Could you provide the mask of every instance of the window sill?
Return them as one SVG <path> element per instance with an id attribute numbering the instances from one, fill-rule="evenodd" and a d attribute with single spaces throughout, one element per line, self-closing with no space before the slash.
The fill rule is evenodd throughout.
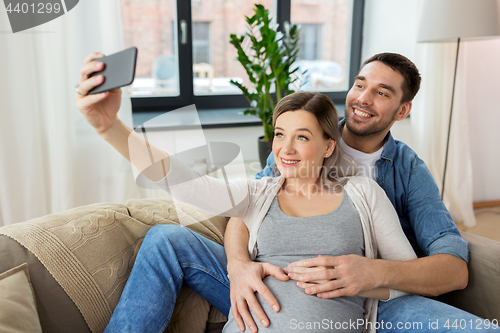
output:
<path id="1" fill-rule="evenodd" d="M 246 108 L 232 108 L 228 109 L 220 109 L 198 110 L 198 113 L 202 128 L 206 129 L 213 128 L 241 127 L 252 126 L 261 126 L 262 122 L 257 116 L 251 115 L 244 115 L 243 112 Z M 146 127 L 150 130 L 174 130 L 194 129 L 199 128 L 194 119 L 192 124 L 185 122 L 185 119 L 181 119 L 169 118 L 173 120 L 173 122 L 165 123 L 160 120 L 152 120 Z M 134 128 L 154 118 L 164 114 L 164 112 L 141 112 L 139 113 L 133 113 L 133 120 Z"/>
<path id="2" fill-rule="evenodd" d="M 197 110 L 199 117 L 202 129 L 225 128 L 243 127 L 258 126 L 262 126 L 262 122 L 257 116 L 251 115 L 244 115 L 243 112 L 246 108 L 230 108 L 226 109 Z M 197 120 L 193 120 L 193 123 L 186 123 L 184 119 L 169 118 L 173 121 L 168 123 L 163 122 L 161 119 L 150 121 L 146 127 L 149 130 L 180 130 L 197 129 L 200 127 L 194 122 Z M 157 112 L 141 112 L 133 113 L 133 126 L 135 128 L 165 113 L 159 111 Z M 339 119 L 341 119 L 344 115 L 344 106 L 342 105 L 337 107 Z"/>

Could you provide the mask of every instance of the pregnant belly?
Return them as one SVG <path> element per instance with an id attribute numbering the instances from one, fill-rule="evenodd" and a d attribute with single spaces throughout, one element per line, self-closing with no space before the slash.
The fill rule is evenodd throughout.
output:
<path id="1" fill-rule="evenodd" d="M 276 313 L 272 311 L 268 304 L 260 295 L 256 294 L 258 299 L 270 321 L 270 326 L 264 332 L 288 332 L 292 331 L 317 332 L 333 331 L 342 332 L 361 332 L 363 328 L 362 321 L 364 311 L 363 306 L 364 299 L 359 297 L 344 297 L 328 299 L 322 299 L 315 296 L 305 294 L 302 288 L 297 287 L 296 282 L 291 280 L 285 282 L 279 280 L 271 276 L 264 278 L 264 282 L 278 301 L 280 305 L 280 312 Z"/>
<path id="2" fill-rule="evenodd" d="M 259 332 L 271 333 L 308 332 L 362 332 L 363 328 L 364 298 L 360 297 L 344 297 L 328 299 L 322 299 L 315 296 L 305 294 L 304 289 L 297 287 L 295 280 L 281 281 L 272 276 L 267 276 L 263 281 L 280 304 L 280 309 L 278 313 L 274 312 L 265 300 L 256 292 L 256 297 L 270 321 L 269 327 L 264 328 L 253 313 L 251 313 L 258 328 Z M 283 268 L 292 262 L 312 257 L 313 255 L 308 256 L 285 256 L 258 258 L 257 261 L 264 261 Z M 223 333 L 241 333 L 235 322 L 231 312 L 230 312 L 227 323 L 224 328 Z"/>

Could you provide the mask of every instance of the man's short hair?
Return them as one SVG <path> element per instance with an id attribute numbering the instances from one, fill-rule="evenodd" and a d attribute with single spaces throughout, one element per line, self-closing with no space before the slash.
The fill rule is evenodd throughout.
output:
<path id="1" fill-rule="evenodd" d="M 419 72 L 417 68 L 414 63 L 404 56 L 400 54 L 394 53 L 379 53 L 366 60 L 362 65 L 360 70 L 366 65 L 370 63 L 375 61 L 379 61 L 388 66 L 394 70 L 399 72 L 403 75 L 404 79 L 403 88 L 403 94 L 402 98 L 401 103 L 412 101 L 415 96 L 419 90 L 421 81 L 421 77 Z"/>

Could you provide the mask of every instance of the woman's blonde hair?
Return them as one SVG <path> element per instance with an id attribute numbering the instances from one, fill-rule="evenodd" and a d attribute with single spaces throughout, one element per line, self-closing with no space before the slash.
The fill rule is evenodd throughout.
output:
<path id="1" fill-rule="evenodd" d="M 315 92 L 297 92 L 286 96 L 279 101 L 276 106 L 273 115 L 273 126 L 275 126 L 277 118 L 285 112 L 301 110 L 307 111 L 314 115 L 323 131 L 323 135 L 325 139 L 331 139 L 337 143 L 332 154 L 323 160 L 323 165 L 319 174 L 320 183 L 327 187 L 345 183 L 345 178 L 356 174 L 356 164 L 353 159 L 347 156 L 339 144 L 340 132 L 338 124 L 338 118 L 337 111 L 333 102 L 326 95 Z M 278 170 L 275 166 L 275 172 Z"/>

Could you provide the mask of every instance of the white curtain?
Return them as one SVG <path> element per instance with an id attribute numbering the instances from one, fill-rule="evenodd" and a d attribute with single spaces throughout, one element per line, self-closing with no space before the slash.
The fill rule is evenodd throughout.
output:
<path id="1" fill-rule="evenodd" d="M 441 190 L 442 184 L 451 101 L 454 69 L 456 56 L 456 43 L 430 43 L 428 44 L 417 44 L 415 61 L 421 72 L 422 78 L 421 89 L 414 102 L 414 110 L 411 114 L 411 125 L 415 150 L 426 163 Z M 443 200 L 455 222 L 468 228 L 475 226 L 475 218 L 472 205 L 473 201 L 472 184 L 472 166 L 469 142 L 468 115 L 465 84 L 467 79 L 465 52 L 466 43 L 461 43 L 455 92 L 448 161 Z"/>
<path id="2" fill-rule="evenodd" d="M 19 222 L 82 205 L 99 202 L 124 202 L 131 198 L 161 195 L 156 191 L 145 191 L 136 187 L 129 163 L 93 131 L 76 108 L 74 99 L 75 91 L 74 87 L 78 80 L 78 70 L 89 53 L 97 51 L 109 54 L 123 49 L 123 40 L 119 0 L 87 0 L 79 2 L 77 6 L 66 14 L 50 22 L 23 32 L 12 34 L 6 13 L 0 10 L 0 103 L 0 117 L 1 121 L 0 144 L 0 226 Z M 125 90 L 119 115 L 128 125 L 132 125 L 130 99 Z"/>

